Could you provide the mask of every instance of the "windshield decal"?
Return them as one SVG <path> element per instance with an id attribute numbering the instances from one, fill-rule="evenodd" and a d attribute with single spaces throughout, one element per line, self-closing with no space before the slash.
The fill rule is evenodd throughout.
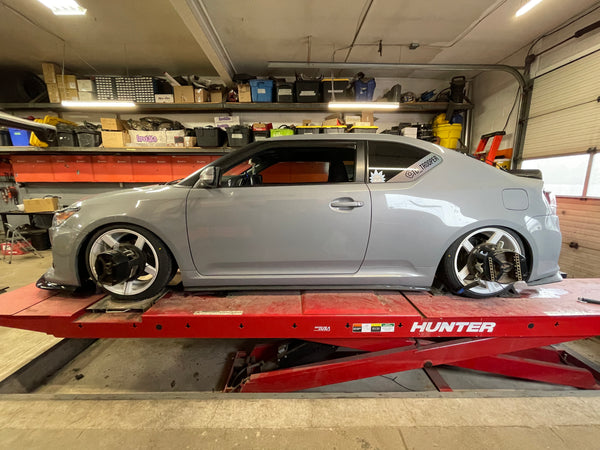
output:
<path id="1" fill-rule="evenodd" d="M 434 167 L 438 165 L 442 162 L 442 158 L 439 156 L 434 154 L 430 154 L 416 162 L 410 166 L 405 170 L 401 172 L 389 180 L 389 182 L 408 182 L 413 181 L 417 179 L 430 170 Z"/>

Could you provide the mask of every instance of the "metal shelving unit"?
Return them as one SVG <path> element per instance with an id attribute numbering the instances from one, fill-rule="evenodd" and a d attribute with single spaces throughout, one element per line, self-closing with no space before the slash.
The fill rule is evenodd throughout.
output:
<path id="1" fill-rule="evenodd" d="M 40 147 L 30 146 L 24 147 L 0 146 L 0 155 L 23 154 L 42 154 L 46 155 L 59 154 L 75 154 L 79 155 L 84 154 L 92 155 L 111 154 L 159 154 L 182 155 L 196 155 L 200 154 L 221 155 L 228 153 L 236 149 L 225 147 L 206 148 L 196 147 L 189 148 L 175 147 L 147 147 L 115 148 L 93 147 Z"/>

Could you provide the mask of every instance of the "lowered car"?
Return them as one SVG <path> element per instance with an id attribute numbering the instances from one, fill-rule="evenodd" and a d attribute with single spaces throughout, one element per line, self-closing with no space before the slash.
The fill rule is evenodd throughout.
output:
<path id="1" fill-rule="evenodd" d="M 328 288 L 429 289 L 436 279 L 450 291 L 473 297 L 497 296 L 518 280 L 537 285 L 561 280 L 558 262 L 561 240 L 555 201 L 543 188 L 543 181 L 529 172 L 516 175 L 498 169 L 467 156 L 424 141 L 390 135 L 344 134 L 280 137 L 254 143 L 220 158 L 184 179 L 175 182 L 102 194 L 76 203 L 56 213 L 51 229 L 54 266 L 37 282 L 39 287 L 56 288 L 84 285 L 90 279 L 117 299 L 138 300 L 160 294 L 179 269 L 185 289 Z"/>

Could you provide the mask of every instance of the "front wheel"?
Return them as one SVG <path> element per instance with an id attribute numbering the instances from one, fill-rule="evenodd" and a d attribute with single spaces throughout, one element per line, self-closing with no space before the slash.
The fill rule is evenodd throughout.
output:
<path id="1" fill-rule="evenodd" d="M 92 236 L 86 249 L 86 265 L 91 278 L 104 290 L 117 299 L 136 301 L 152 297 L 160 293 L 170 280 L 174 265 L 169 252 L 164 243 L 156 236 L 143 228 L 132 225 L 119 225 L 101 229 Z"/>
<path id="2" fill-rule="evenodd" d="M 502 227 L 486 227 L 468 233 L 459 238 L 446 252 L 441 266 L 442 275 L 446 282 L 447 286 L 452 292 L 474 298 L 484 298 L 498 295 L 507 290 L 511 282 L 489 281 L 485 275 L 483 265 L 475 256 L 483 251 L 490 252 L 504 252 L 508 255 L 524 255 L 524 244 L 516 233 Z M 518 271 L 521 276 L 526 277 L 527 273 L 522 273 L 519 264 Z M 506 264 L 511 261 L 501 261 Z M 526 272 L 526 266 L 522 270 Z"/>

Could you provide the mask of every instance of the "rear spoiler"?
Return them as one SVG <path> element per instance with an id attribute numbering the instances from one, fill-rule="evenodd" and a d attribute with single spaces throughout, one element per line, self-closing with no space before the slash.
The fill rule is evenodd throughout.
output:
<path id="1" fill-rule="evenodd" d="M 508 172 L 516 176 L 522 177 L 531 178 L 542 180 L 542 174 L 541 170 L 537 169 L 526 170 L 522 169 L 517 169 L 513 170 L 509 170 Z"/>

